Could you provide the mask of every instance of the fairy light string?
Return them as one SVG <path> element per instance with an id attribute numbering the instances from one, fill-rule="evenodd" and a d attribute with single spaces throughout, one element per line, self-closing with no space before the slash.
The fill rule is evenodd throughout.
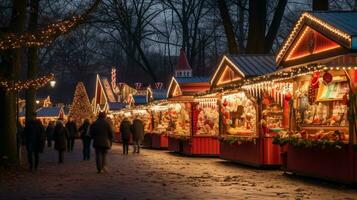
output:
<path id="1" fill-rule="evenodd" d="M 30 89 L 38 89 L 44 86 L 50 82 L 52 80 L 54 80 L 54 74 L 51 73 L 51 74 L 34 79 L 27 80 L 23 81 L 15 80 L 0 80 L 0 89 L 2 89 L 8 92 L 14 91 L 18 91 Z"/>
<path id="2" fill-rule="evenodd" d="M 68 19 L 55 23 L 50 24 L 39 30 L 35 32 L 29 32 L 20 34 L 14 33 L 5 33 L 0 39 L 0 50 L 5 50 L 18 48 L 23 47 L 39 46 L 43 46 L 51 43 L 55 38 L 68 32 L 79 24 L 83 22 L 88 16 L 98 5 L 101 0 L 97 0 L 81 15 L 75 15 Z"/>

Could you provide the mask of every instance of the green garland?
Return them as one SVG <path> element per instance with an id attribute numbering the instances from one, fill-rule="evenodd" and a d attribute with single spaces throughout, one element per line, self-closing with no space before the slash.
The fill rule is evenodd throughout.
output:
<path id="1" fill-rule="evenodd" d="M 258 137 L 252 136 L 253 137 L 241 136 L 232 135 L 228 136 L 228 135 L 226 136 L 220 136 L 219 139 L 224 142 L 230 144 L 239 143 L 237 144 L 246 143 L 252 143 L 256 144 L 257 138 Z"/>
<path id="2" fill-rule="evenodd" d="M 282 146 L 288 144 L 289 144 L 295 147 L 301 147 L 308 148 L 321 147 L 322 149 L 327 148 L 333 148 L 342 149 L 342 147 L 346 144 L 342 141 L 338 141 L 320 140 L 311 140 L 303 139 L 292 136 L 285 137 L 287 136 L 282 137 L 281 135 L 275 135 L 277 136 L 273 136 L 273 144 L 281 145 Z"/>

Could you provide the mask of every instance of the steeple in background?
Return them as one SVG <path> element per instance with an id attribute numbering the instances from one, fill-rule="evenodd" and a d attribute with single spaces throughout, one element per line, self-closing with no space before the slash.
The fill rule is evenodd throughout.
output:
<path id="1" fill-rule="evenodd" d="M 186 54 L 183 48 L 181 48 L 180 51 L 180 53 L 177 64 L 176 65 L 175 72 L 174 76 L 177 77 L 192 77 L 192 69 L 187 59 Z"/>

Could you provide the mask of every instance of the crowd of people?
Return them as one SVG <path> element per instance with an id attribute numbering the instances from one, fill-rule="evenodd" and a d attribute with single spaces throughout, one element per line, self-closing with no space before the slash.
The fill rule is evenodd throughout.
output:
<path id="1" fill-rule="evenodd" d="M 26 146 L 27 158 L 29 167 L 32 172 L 37 171 L 39 164 L 40 153 L 44 152 L 47 140 L 47 147 L 52 149 L 52 145 L 57 152 L 58 150 L 58 163 L 60 164 L 64 162 L 64 155 L 65 151 L 69 152 L 73 152 L 76 138 L 80 138 L 82 141 L 82 148 L 83 160 L 90 160 L 91 150 L 91 143 L 95 151 L 97 172 L 102 173 L 107 170 L 106 163 L 107 165 L 107 155 L 109 148 L 111 150 L 114 133 L 113 127 L 110 119 L 108 119 L 105 113 L 101 112 L 93 123 L 91 123 L 90 119 L 84 119 L 80 127 L 77 127 L 76 122 L 69 117 L 66 124 L 63 119 L 59 119 L 55 122 L 53 121 L 49 122 L 46 129 L 40 120 L 36 118 L 36 113 L 31 119 L 27 121 L 24 128 L 20 127 L 18 129 L 19 135 L 22 135 L 20 143 Z M 132 123 L 126 118 L 120 123 L 120 129 L 123 145 L 123 154 L 127 156 L 129 149 L 129 143 L 131 137 L 133 139 L 134 149 L 133 153 L 140 153 L 140 146 L 144 136 L 144 126 L 142 121 L 136 116 Z"/>

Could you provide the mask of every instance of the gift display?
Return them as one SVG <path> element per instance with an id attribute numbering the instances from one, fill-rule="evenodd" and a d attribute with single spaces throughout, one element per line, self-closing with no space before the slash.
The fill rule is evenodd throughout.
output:
<path id="1" fill-rule="evenodd" d="M 222 111 L 222 120 L 224 128 L 224 133 L 232 135 L 240 135 L 245 136 L 245 135 L 249 136 L 257 134 L 256 128 L 257 116 L 257 112 L 256 107 L 252 100 L 248 98 L 246 94 L 242 91 L 236 93 L 225 95 L 223 95 L 222 100 L 221 113 Z"/>
<path id="2" fill-rule="evenodd" d="M 262 126 L 265 134 L 269 132 L 279 132 L 283 130 L 283 110 L 280 105 L 277 104 L 272 102 L 271 100 L 265 101 L 263 99 L 263 107 L 261 123 Z M 269 97 L 265 97 L 265 98 L 269 99 Z"/>
<path id="3" fill-rule="evenodd" d="M 306 92 L 306 87 L 315 77 L 304 76 L 297 80 L 296 84 L 297 86 L 297 90 L 295 98 L 296 100 L 296 106 L 295 104 L 297 126 L 300 131 L 289 134 L 291 136 L 300 139 L 315 141 L 324 140 L 332 142 L 341 141 L 348 142 L 348 121 L 347 117 L 348 109 L 347 103 L 349 87 L 346 77 L 341 75 L 341 72 L 336 71 L 324 72 L 329 74 L 327 76 L 321 77 L 317 80 L 318 84 L 316 97 L 313 101 L 309 101 L 309 93 Z M 327 78 L 330 81 L 326 81 Z"/>
<path id="4" fill-rule="evenodd" d="M 197 122 L 197 130 L 195 131 L 195 135 L 204 135 L 211 136 L 218 135 L 219 133 L 219 114 L 218 110 L 217 99 L 215 98 L 203 98 L 199 99 L 196 99 L 196 102 L 198 102 L 198 105 L 196 107 L 197 113 L 198 111 Z"/>
<path id="5" fill-rule="evenodd" d="M 191 104 L 189 103 L 175 103 L 173 104 L 169 104 L 168 114 L 169 116 L 169 123 L 168 130 L 173 132 L 174 135 L 181 136 L 190 136 L 191 132 L 191 121 L 190 116 Z"/>
<path id="6" fill-rule="evenodd" d="M 151 107 L 152 118 L 153 126 L 152 132 L 160 134 L 167 132 L 169 127 L 170 121 L 169 109 L 167 105 L 163 106 L 156 105 L 156 106 Z"/>

